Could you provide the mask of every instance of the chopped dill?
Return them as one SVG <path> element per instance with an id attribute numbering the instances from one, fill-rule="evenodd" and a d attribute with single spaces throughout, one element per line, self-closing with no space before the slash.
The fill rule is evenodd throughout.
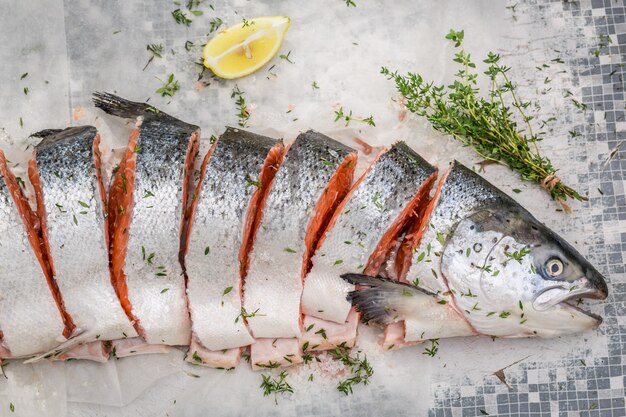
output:
<path id="1" fill-rule="evenodd" d="M 151 55 L 144 67 L 143 70 L 145 70 L 155 57 L 160 58 L 162 58 L 163 46 L 162 44 L 147 44 L 145 49 L 151 53 Z"/>
<path id="2" fill-rule="evenodd" d="M 264 316 L 264 314 L 262 314 L 258 313 L 259 309 L 257 309 L 251 313 L 247 312 L 245 308 L 241 307 L 240 313 L 235 319 L 235 323 L 239 323 L 238 322 L 240 318 L 244 319 L 251 318 L 257 316 Z"/>
<path id="3" fill-rule="evenodd" d="M 184 12 L 180 9 L 177 9 L 172 12 L 172 15 L 177 24 L 182 24 L 189 27 L 192 22 L 192 20 L 188 18 Z"/>
<path id="4" fill-rule="evenodd" d="M 522 263 L 522 259 L 531 252 L 530 248 L 526 247 L 522 247 L 519 251 L 511 252 L 505 251 L 504 253 L 509 259 L 514 260 L 521 264 Z"/>
<path id="5" fill-rule="evenodd" d="M 438 351 L 439 340 L 438 338 L 436 339 L 429 339 L 431 343 L 431 347 L 429 348 L 425 348 L 424 352 L 421 353 L 423 354 L 431 357 L 435 357 Z"/>
<path id="6" fill-rule="evenodd" d="M 218 17 L 214 17 L 216 18 L 212 18 L 209 22 L 210 26 L 210 30 L 209 33 L 213 33 L 213 32 L 218 30 L 219 28 L 223 23 L 223 21 Z"/>
<path id="7" fill-rule="evenodd" d="M 242 28 L 244 27 L 248 27 L 254 25 L 256 22 L 253 20 L 248 20 L 244 18 L 242 20 Z"/>
<path id="8" fill-rule="evenodd" d="M 286 55 L 284 54 L 279 55 L 279 58 L 285 60 L 290 63 L 293 64 L 294 64 L 294 62 L 290 60 L 290 57 L 291 51 L 288 51 L 288 53 Z"/>
<path id="9" fill-rule="evenodd" d="M 248 173 L 245 178 L 246 182 L 246 187 L 254 186 L 258 188 L 261 188 L 262 184 L 260 180 L 254 180 Z"/>

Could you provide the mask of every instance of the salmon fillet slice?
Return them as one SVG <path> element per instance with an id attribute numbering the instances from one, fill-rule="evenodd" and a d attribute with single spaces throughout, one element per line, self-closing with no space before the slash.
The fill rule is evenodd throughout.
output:
<path id="1" fill-rule="evenodd" d="M 398 142 L 388 151 L 379 156 L 369 169 L 362 175 L 333 216 L 312 260 L 313 266 L 306 278 L 302 298 L 303 310 L 308 315 L 341 324 L 346 322 L 351 305 L 345 298 L 355 287 L 341 279 L 339 275 L 357 270 L 373 276 L 377 275 L 411 216 L 428 197 L 429 192 L 437 176 L 436 169 L 426 162 L 403 142 Z"/>
<path id="2" fill-rule="evenodd" d="M 187 354 L 185 360 L 190 363 L 218 369 L 234 369 L 239 363 L 242 356 L 242 351 L 244 348 L 239 347 L 230 349 L 218 350 L 209 350 L 201 344 L 195 336 L 192 336 L 192 340 Z"/>
<path id="3" fill-rule="evenodd" d="M 292 338 L 301 336 L 301 318 L 300 305 L 304 276 L 309 269 L 311 257 L 323 231 L 335 210 L 350 188 L 356 163 L 356 151 L 312 130 L 298 136 L 287 153 L 282 164 L 275 177 L 264 206 L 260 224 L 250 256 L 249 268 L 245 279 L 244 296 L 244 307 L 248 312 L 259 311 L 257 315 L 247 320 L 254 338 Z"/>
<path id="4" fill-rule="evenodd" d="M 311 316 L 305 316 L 303 325 L 304 331 L 302 338 L 300 340 L 300 345 L 303 351 L 314 351 L 331 350 L 343 343 L 349 348 L 354 347 L 356 343 L 359 318 L 358 312 L 353 307 L 350 311 L 345 322 L 341 323 L 321 319 Z"/>
<path id="5" fill-rule="evenodd" d="M 138 336 L 120 304 L 112 284 L 108 260 L 108 241 L 105 190 L 101 179 L 99 146 L 100 137 L 93 126 L 80 126 L 55 131 L 51 130 L 37 133 L 44 138 L 35 148 L 35 157 L 29 163 L 29 177 L 33 185 L 37 199 L 37 211 L 40 219 L 45 251 L 55 280 L 63 297 L 65 309 L 81 333 L 80 341 L 103 341 Z"/>
<path id="6" fill-rule="evenodd" d="M 259 223 L 265 199 L 284 154 L 284 148 L 281 141 L 233 128 L 227 128 L 204 159 L 200 178 L 190 212 L 184 262 L 187 278 L 187 291 L 191 313 L 193 334 L 199 344 L 209 351 L 221 351 L 249 345 L 254 341 L 247 327 L 247 320 L 254 315 L 255 311 L 246 311 L 242 303 L 244 281 L 248 267 L 248 257 Z"/>
<path id="7" fill-rule="evenodd" d="M 133 322 L 135 329 L 149 344 L 188 345 L 190 341 L 190 322 L 185 291 L 185 279 L 181 263 L 183 234 L 190 186 L 192 182 L 193 164 L 198 152 L 200 131 L 198 127 L 181 121 L 146 104 L 129 101 L 107 93 L 95 93 L 94 104 L 109 114 L 125 118 L 137 118 L 137 126 L 130 135 L 126 151 L 112 181 L 108 207 L 111 248 L 111 265 L 114 283 L 118 297 L 129 319 Z"/>
<path id="8" fill-rule="evenodd" d="M 302 352 L 300 348 L 299 340 L 295 338 L 278 338 L 274 339 L 266 338 L 256 340 L 250 347 L 250 359 L 252 370 L 256 371 L 260 370 L 291 366 L 303 362 Z"/>
<path id="9" fill-rule="evenodd" d="M 48 351 L 69 337 L 73 329 L 71 318 L 64 312 L 62 299 L 52 276 L 43 251 L 38 219 L 23 194 L 16 178 L 9 170 L 4 153 L 0 150 L 0 260 L 0 294 L 0 322 L 2 338 L 3 357 L 25 357 Z"/>

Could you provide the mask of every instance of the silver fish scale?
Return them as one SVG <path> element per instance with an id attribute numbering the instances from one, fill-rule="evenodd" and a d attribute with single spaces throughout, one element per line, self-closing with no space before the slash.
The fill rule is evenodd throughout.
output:
<path id="1" fill-rule="evenodd" d="M 482 207 L 491 206 L 507 206 L 511 204 L 511 199 L 474 172 L 455 161 L 441 190 L 440 195 L 423 234 L 418 248 L 412 256 L 412 264 L 407 275 L 407 280 L 412 281 L 419 279 L 419 286 L 436 293 L 448 290 L 444 287 L 440 271 L 440 255 L 443 249 L 442 243 L 458 222 Z"/>
<path id="2" fill-rule="evenodd" d="M 241 317 L 241 287 L 239 253 L 242 242 L 242 236 L 251 197 L 257 189 L 255 185 L 270 149 L 281 141 L 229 128 L 220 138 L 208 163 L 200 191 L 197 197 L 197 205 L 191 225 L 188 250 L 185 262 L 188 279 L 188 293 L 194 333 L 205 347 L 211 350 L 220 350 L 249 345 L 253 340 Z"/>
<path id="3" fill-rule="evenodd" d="M 93 141 L 97 131 L 91 125 L 68 129 L 45 138 L 36 146 L 36 160 L 40 178 L 47 221 L 48 240 L 57 283 L 63 297 L 65 308 L 79 329 L 89 332 L 94 340 L 110 340 L 137 335 L 121 306 L 110 279 L 107 248 L 105 237 L 103 209 L 93 156 Z"/>
<path id="4" fill-rule="evenodd" d="M 313 217 L 316 205 L 325 191 L 331 178 L 346 157 L 356 151 L 319 133 L 311 131 L 299 135 L 289 150 L 274 180 L 266 202 L 260 227 L 256 234 L 255 243 L 251 252 L 249 268 L 245 281 L 244 305 L 247 311 L 258 311 L 263 314 L 248 319 L 250 328 L 255 337 L 277 338 L 300 337 L 300 301 L 302 290 L 302 263 L 306 248 L 305 243 L 306 232 Z"/>
<path id="5" fill-rule="evenodd" d="M 322 245 L 313 257 L 313 268 L 306 278 L 302 300 L 305 313 L 323 319 L 343 323 L 350 309 L 350 304 L 346 299 L 346 294 L 355 287 L 341 279 L 339 275 L 357 270 L 361 271 L 366 267 L 369 258 L 376 248 L 381 238 L 401 212 L 414 197 L 425 180 L 435 172 L 435 168 L 426 162 L 403 142 L 398 142 L 387 152 L 380 157 L 351 195 L 331 229 L 327 232 Z"/>
<path id="6" fill-rule="evenodd" d="M 60 314 L 39 263 L 30 244 L 25 227 L 7 187 L 3 176 L 0 173 L 0 327 L 4 336 L 2 344 L 10 350 L 13 356 L 23 356 L 48 351 L 58 344 L 63 338 L 64 325 Z"/>
<path id="7" fill-rule="evenodd" d="M 147 342 L 153 344 L 183 345 L 190 342 L 190 324 L 185 295 L 185 281 L 179 259 L 179 251 L 181 235 L 181 217 L 184 209 L 182 198 L 185 179 L 185 158 L 190 144 L 191 134 L 198 128 L 170 118 L 155 117 L 144 120 L 140 130 L 136 150 L 137 156 L 135 185 L 133 195 L 134 206 L 129 230 L 128 248 L 124 267 L 129 297 L 134 314 L 139 320 Z"/>

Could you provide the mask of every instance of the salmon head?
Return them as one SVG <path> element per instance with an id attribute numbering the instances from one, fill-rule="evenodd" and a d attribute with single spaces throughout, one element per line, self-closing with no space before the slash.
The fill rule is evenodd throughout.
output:
<path id="1" fill-rule="evenodd" d="M 446 239 L 441 256 L 441 272 L 459 310 L 476 330 L 483 334 L 502 336 L 529 336 L 552 337 L 595 328 L 602 322 L 601 318 L 578 307 L 583 298 L 603 299 L 607 297 L 608 289 L 603 277 L 586 259 L 569 244 L 515 203 L 507 204 L 500 200 L 496 205 L 484 207 L 460 220 Z"/>

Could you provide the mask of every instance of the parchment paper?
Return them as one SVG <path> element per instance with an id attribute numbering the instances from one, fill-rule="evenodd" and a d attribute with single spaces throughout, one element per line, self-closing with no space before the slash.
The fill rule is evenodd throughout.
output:
<path id="1" fill-rule="evenodd" d="M 169 1 L 49 0 L 45 1 L 0 2 L 0 72 L 1 79 L 0 124 L 9 136 L 0 143 L 17 161 L 28 156 L 24 140 L 35 130 L 94 123 L 111 149 L 124 144 L 131 127 L 94 109 L 89 101 L 92 91 L 110 91 L 140 102 L 144 100 L 181 119 L 201 126 L 205 149 L 209 136 L 237 123 L 236 108 L 230 93 L 237 84 L 252 109 L 248 129 L 291 140 L 301 131 L 312 128 L 355 146 L 355 136 L 381 147 L 403 139 L 443 172 L 454 157 L 469 165 L 480 161 L 471 151 L 432 131 L 422 120 L 410 115 L 404 118 L 395 86 L 379 73 L 381 68 L 418 71 L 435 82 L 449 81 L 458 68 L 452 66 L 453 46 L 443 38 L 450 28 L 465 29 L 466 47 L 479 63 L 489 50 L 501 53 L 520 85 L 520 92 L 540 105 L 541 119 L 557 116 L 542 147 L 551 157 L 562 179 L 577 186 L 579 173 L 587 171 L 584 156 L 609 152 L 603 143 L 577 144 L 568 139 L 568 129 L 585 123 L 585 117 L 560 93 L 567 88 L 578 98 L 580 93 L 565 65 L 556 65 L 538 74 L 534 67 L 577 48 L 578 28 L 535 20 L 536 14 L 507 10 L 507 3 L 489 0 L 393 1 L 356 0 L 357 7 L 348 7 L 344 1 L 207 1 L 199 7 L 205 15 L 193 18 L 190 28 L 176 24 L 170 13 L 179 6 Z M 396 416 L 425 416 L 434 401 L 436 387 L 461 381 L 478 381 L 518 359 L 537 362 L 573 357 L 606 355 L 602 331 L 550 340 L 492 340 L 486 337 L 441 340 L 439 353 L 434 359 L 422 354 L 423 346 L 383 353 L 376 343 L 380 332 L 362 328 L 359 344 L 376 370 L 369 386 L 357 386 L 353 395 L 346 397 L 335 389 L 338 380 L 316 366 L 303 366 L 288 370 L 293 396 L 264 398 L 259 387 L 262 378 L 244 363 L 234 371 L 205 369 L 183 363 L 184 352 L 174 349 L 169 355 L 149 355 L 109 361 L 106 365 L 81 362 L 22 365 L 14 361 L 5 369 L 8 379 L 0 381 L 0 414 L 5 414 L 12 402 L 16 415 L 93 416 L 203 415 Z M 235 81 L 217 80 L 207 70 L 199 83 L 201 46 L 209 37 L 209 19 L 219 17 L 228 26 L 259 15 L 288 15 L 292 23 L 280 52 L 288 55 L 293 64 L 277 57 L 254 75 Z M 555 211 L 558 206 L 536 185 L 522 182 L 505 168 L 489 166 L 484 175 L 575 245 L 585 255 L 591 251 L 590 243 L 580 238 L 591 230 L 589 205 L 573 203 L 574 213 L 570 217 Z M 334 111 L 341 107 L 359 117 L 374 116 L 376 127 L 336 122 Z M 154 92 L 172 72 L 182 87 L 173 98 L 161 98 Z M 149 57 L 145 44 L 164 44 L 163 58 L 156 58 L 142 71 Z M 183 48 L 187 39 L 196 45 L 188 52 Z M 551 77 L 550 93 L 543 84 L 545 76 Z M 523 191 L 513 195 L 512 187 Z"/>

